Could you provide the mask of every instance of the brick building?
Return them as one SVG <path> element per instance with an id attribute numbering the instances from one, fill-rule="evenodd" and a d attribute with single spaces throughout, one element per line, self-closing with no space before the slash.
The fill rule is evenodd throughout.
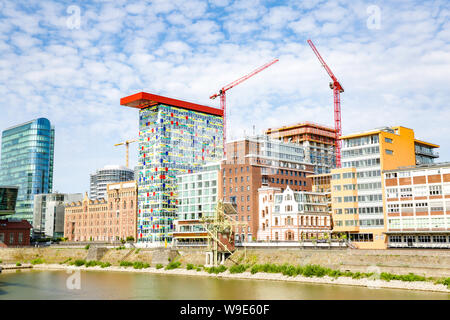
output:
<path id="1" fill-rule="evenodd" d="M 135 181 L 107 184 L 107 199 L 94 200 L 90 200 L 86 193 L 83 201 L 69 203 L 65 208 L 64 236 L 70 241 L 106 241 L 111 242 L 132 237 L 136 240 L 137 234 L 137 185 Z"/>
<path id="2" fill-rule="evenodd" d="M 305 161 L 304 148 L 296 144 L 275 140 L 263 135 L 264 136 L 247 137 L 243 139 L 226 143 L 226 159 L 222 161 L 221 170 L 222 187 L 220 191 L 222 199 L 227 202 L 235 203 L 238 214 L 237 218 L 242 222 L 247 222 L 248 226 L 235 231 L 238 241 L 251 241 L 256 239 L 258 228 L 258 189 L 264 186 L 277 187 L 283 190 L 288 187 L 297 191 L 311 191 L 311 180 L 305 177 L 314 173 L 312 164 Z"/>
<path id="3" fill-rule="evenodd" d="M 0 221 L 0 247 L 21 246 L 30 246 L 30 233 L 32 226 L 27 220 L 23 219 L 5 219 Z"/>

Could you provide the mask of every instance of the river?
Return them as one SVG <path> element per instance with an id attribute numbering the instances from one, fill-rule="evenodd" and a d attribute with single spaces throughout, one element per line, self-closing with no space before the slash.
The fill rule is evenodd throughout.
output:
<path id="1" fill-rule="evenodd" d="M 267 299 L 269 300 L 284 299 L 306 300 L 313 299 L 317 300 L 344 299 L 443 299 L 450 300 L 450 294 L 442 293 L 402 290 L 396 289 L 372 289 L 368 288 L 336 285 L 294 283 L 263 280 L 243 280 L 188 276 L 96 271 L 80 271 L 78 281 L 69 281 L 69 286 L 73 289 L 68 289 L 67 283 L 69 277 L 74 276 L 64 271 L 45 271 L 29 270 L 31 271 L 3 272 L 0 276 L 0 300 L 15 299 L 68 299 L 72 300 L 83 299 L 133 299 L 170 300 L 186 299 L 217 300 Z"/>

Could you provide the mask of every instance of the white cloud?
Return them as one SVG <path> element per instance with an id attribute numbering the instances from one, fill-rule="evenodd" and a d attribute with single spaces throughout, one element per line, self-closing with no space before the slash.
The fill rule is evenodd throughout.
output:
<path id="1" fill-rule="evenodd" d="M 146 1 L 84 2 L 80 4 L 82 23 L 80 29 L 70 30 L 66 25 L 67 13 L 64 5 L 50 1 L 32 3 L 36 10 L 25 11 L 12 0 L 5 1 L 0 22 L 0 112 L 0 129 L 41 116 L 49 118 L 56 128 L 55 187 L 63 192 L 81 192 L 88 189 L 89 174 L 107 163 L 124 163 L 124 148 L 114 148 L 113 144 L 136 136 L 138 128 L 138 110 L 119 106 L 119 98 L 140 91 L 147 91 L 218 107 L 219 101 L 210 101 L 209 96 L 223 86 L 276 57 L 281 61 L 227 92 L 229 133 L 235 137 L 251 133 L 254 124 L 258 133 L 266 128 L 308 120 L 333 126 L 333 97 L 328 85 L 330 79 L 306 42 L 310 37 L 346 90 L 341 96 L 344 134 L 385 125 L 402 125 L 415 129 L 417 137 L 442 145 L 441 160 L 450 160 L 450 142 L 445 138 L 450 135 L 447 85 L 450 67 L 449 2 L 421 3 L 400 2 L 394 4 L 380 3 L 382 30 L 366 29 L 367 3 L 360 1 L 287 1 L 282 5 L 270 6 L 258 0 L 242 1 Z M 130 159 L 132 165 L 136 164 L 137 148 L 132 145 Z"/>

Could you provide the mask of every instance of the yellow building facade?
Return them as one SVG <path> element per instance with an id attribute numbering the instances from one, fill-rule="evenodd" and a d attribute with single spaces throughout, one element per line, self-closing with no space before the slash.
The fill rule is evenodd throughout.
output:
<path id="1" fill-rule="evenodd" d="M 387 248 L 386 227 L 386 205 L 384 180 L 382 174 L 383 170 L 393 170 L 399 167 L 430 163 L 439 156 L 432 150 L 440 146 L 434 144 L 415 139 L 413 130 L 399 126 L 397 127 L 387 127 L 341 137 L 342 143 L 342 168 L 332 170 L 331 189 L 333 228 L 333 233 L 345 234 L 356 247 L 363 249 L 383 249 Z"/>

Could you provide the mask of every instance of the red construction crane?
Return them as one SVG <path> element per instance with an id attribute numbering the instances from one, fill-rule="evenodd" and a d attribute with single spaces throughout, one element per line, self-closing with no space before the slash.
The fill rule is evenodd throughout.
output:
<path id="1" fill-rule="evenodd" d="M 341 114 L 340 97 L 340 93 L 345 91 L 342 86 L 323 59 L 314 45 L 311 40 L 306 40 L 312 49 L 322 65 L 325 69 L 332 80 L 329 85 L 333 91 L 334 101 L 334 115 L 336 135 L 336 167 L 339 168 L 341 167 L 341 142 L 340 138 L 342 134 Z"/>
<path id="2" fill-rule="evenodd" d="M 221 88 L 218 93 L 212 95 L 209 99 L 214 99 L 220 96 L 220 105 L 223 112 L 223 142 L 224 156 L 226 153 L 226 91 L 232 88 L 253 76 L 280 60 L 275 59 L 256 69 L 250 73 L 240 78 Z"/>

